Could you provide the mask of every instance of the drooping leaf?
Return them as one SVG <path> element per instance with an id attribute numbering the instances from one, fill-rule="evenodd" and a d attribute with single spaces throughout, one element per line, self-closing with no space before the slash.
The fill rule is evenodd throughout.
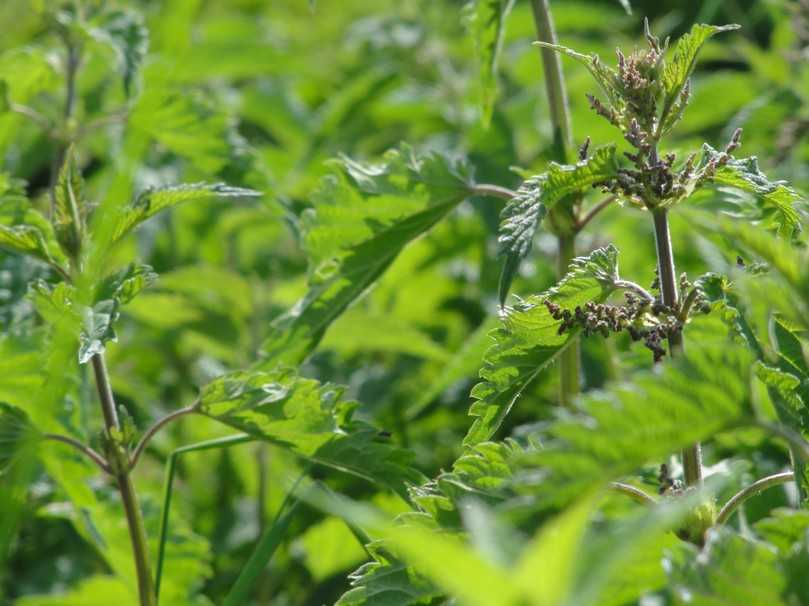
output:
<path id="1" fill-rule="evenodd" d="M 104 353 L 107 342 L 117 342 L 117 336 L 113 326 L 119 315 L 117 300 L 108 299 L 96 303 L 92 308 L 88 307 L 82 308 L 83 327 L 80 336 L 80 343 L 78 355 L 80 364 L 86 364 L 94 355 Z"/>
<path id="2" fill-rule="evenodd" d="M 574 259 L 566 276 L 553 288 L 540 295 L 533 296 L 506 310 L 502 326 L 491 333 L 495 342 L 484 356 L 484 366 L 480 372 L 481 382 L 474 387 L 471 395 L 474 400 L 469 413 L 475 420 L 463 442 L 467 447 L 490 439 L 523 391 L 539 373 L 551 363 L 576 337 L 575 331 L 559 334 L 560 321 L 555 320 L 545 305 L 548 301 L 570 311 L 590 301 L 601 302 L 614 291 L 617 278 L 617 250 L 611 246 L 595 250 L 588 256 Z"/>
<path id="3" fill-rule="evenodd" d="M 695 24 L 690 31 L 679 39 L 675 48 L 673 56 L 666 63 L 663 69 L 662 82 L 664 92 L 663 105 L 661 120 L 665 120 L 670 110 L 674 105 L 694 70 L 697 56 L 705 42 L 714 35 L 723 32 L 737 30 L 741 27 L 735 24 L 720 26 L 701 24 Z"/>
<path id="4" fill-rule="evenodd" d="M 498 237 L 499 255 L 505 257 L 499 288 L 500 301 L 503 306 L 512 281 L 518 270 L 520 262 L 530 253 L 535 233 L 546 213 L 564 198 L 572 194 L 588 191 L 593 185 L 608 180 L 616 174 L 615 145 L 608 145 L 597 149 L 592 156 L 573 165 L 562 165 L 552 162 L 547 172 L 527 180 L 520 186 L 515 197 L 508 202 L 502 211 Z"/>
<path id="5" fill-rule="evenodd" d="M 514 4 L 514 0 L 473 0 L 466 8 L 470 29 L 474 38 L 477 58 L 478 63 L 482 120 L 485 126 L 489 124 L 497 96 L 497 73 L 499 58 L 502 48 L 506 21 Z"/>
<path id="6" fill-rule="evenodd" d="M 236 372 L 221 377 L 204 387 L 200 395 L 201 412 L 219 421 L 256 437 L 280 445 L 309 460 L 347 472 L 391 488 L 403 494 L 406 484 L 419 482 L 421 475 L 410 466 L 407 454 L 388 443 L 378 430 L 351 417 L 357 404 L 344 398 L 344 388 L 331 384 L 324 384 L 297 376 L 291 369 L 277 368 L 269 371 Z"/>
<path id="7" fill-rule="evenodd" d="M 123 208 L 122 213 L 114 232 L 113 240 L 119 240 L 138 225 L 165 209 L 187 202 L 216 198 L 247 197 L 261 196 L 260 192 L 254 190 L 230 186 L 223 183 L 194 183 L 154 188 L 150 188 L 140 193 L 130 204 Z"/>
<path id="8" fill-rule="evenodd" d="M 264 367 L 278 362 L 295 365 L 307 357 L 320 341 L 330 325 L 345 309 L 365 292 L 390 265 L 407 244 L 428 230 L 450 212 L 468 195 L 470 179 L 465 167 L 435 153 L 419 156 L 408 146 L 387 152 L 383 163 L 365 164 L 346 159 L 342 162 L 345 174 L 327 176 L 315 196 L 316 206 L 303 217 L 303 238 L 310 260 L 309 291 L 289 312 L 275 321 L 262 348 L 267 357 Z"/>
<path id="9" fill-rule="evenodd" d="M 147 54 L 149 43 L 149 32 L 140 13 L 130 10 L 113 9 L 115 10 L 104 11 L 88 30 L 89 34 L 96 40 L 111 47 L 115 53 L 123 80 L 124 90 L 128 97 L 132 91 L 132 86 L 142 62 Z"/>
<path id="10" fill-rule="evenodd" d="M 801 221 L 795 206 L 801 199 L 800 195 L 783 181 L 772 181 L 760 170 L 757 158 L 753 156 L 748 158 L 732 159 L 716 170 L 711 182 L 722 187 L 728 187 L 752 194 L 761 205 L 750 219 L 760 221 L 767 225 L 773 225 L 779 232 L 789 236 L 801 229 Z M 703 150 L 703 165 L 718 157 L 720 153 L 705 143 Z"/>
<path id="11" fill-rule="evenodd" d="M 0 224 L 0 248 L 4 249 L 17 253 L 30 255 L 47 262 L 51 262 L 51 259 L 44 234 L 39 228 L 29 225 L 23 225 L 9 226 Z"/>
<path id="12" fill-rule="evenodd" d="M 746 350 L 729 346 L 721 325 L 708 324 L 710 331 L 690 340 L 687 356 L 667 361 L 660 372 L 642 372 L 634 375 L 631 383 L 619 384 L 606 390 L 585 395 L 580 398 L 580 415 L 561 414 L 541 435 L 544 448 L 525 456 L 525 467 L 538 470 L 536 477 L 542 477 L 542 500 L 553 506 L 566 503 L 584 490 L 631 473 L 647 463 L 656 463 L 683 447 L 698 442 L 723 430 L 752 422 L 751 381 L 754 359 Z M 527 489 L 535 489 L 529 480 Z"/>
<path id="13" fill-rule="evenodd" d="M 105 278 L 97 288 L 96 300 L 116 299 L 120 305 L 127 304 L 143 290 L 154 284 L 158 277 L 150 265 L 139 265 L 134 263 L 121 270 Z"/>

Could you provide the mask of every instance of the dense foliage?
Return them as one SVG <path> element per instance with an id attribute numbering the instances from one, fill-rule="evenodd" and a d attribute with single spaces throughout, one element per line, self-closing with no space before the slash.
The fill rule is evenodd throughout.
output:
<path id="1" fill-rule="evenodd" d="M 809 164 L 809 3 L 804 0 L 705 2 L 486 0 L 7 1 L 0 4 L 0 446 L 0 605 L 438 605 L 809 604 L 809 250 L 807 244 Z"/>

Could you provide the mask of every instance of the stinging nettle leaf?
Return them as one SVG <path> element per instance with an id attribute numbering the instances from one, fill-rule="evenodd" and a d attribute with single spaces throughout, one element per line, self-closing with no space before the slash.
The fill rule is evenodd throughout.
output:
<path id="1" fill-rule="evenodd" d="M 500 304 L 504 305 L 512 281 L 518 271 L 520 262 L 530 253 L 535 233 L 547 212 L 563 199 L 572 194 L 585 192 L 593 186 L 614 176 L 617 170 L 614 145 L 607 145 L 597 149 L 592 156 L 575 164 L 567 165 L 551 163 L 548 171 L 525 181 L 519 188 L 515 197 L 508 201 L 502 212 L 498 238 L 499 252 L 505 259 L 500 279 L 499 290 Z"/>
<path id="2" fill-rule="evenodd" d="M 490 333 L 495 342 L 486 353 L 480 375 L 481 381 L 473 389 L 471 395 L 474 401 L 468 413 L 476 419 L 464 439 L 464 446 L 473 446 L 491 438 L 524 390 L 540 372 L 548 366 L 576 337 L 576 331 L 559 334 L 560 320 L 555 320 L 545 305 L 548 301 L 571 311 L 591 301 L 602 302 L 615 290 L 615 283 L 618 279 L 617 258 L 618 251 L 611 245 L 594 251 L 588 256 L 574 259 L 566 276 L 553 288 L 540 295 L 533 296 L 506 310 L 501 327 Z"/>
<path id="3" fill-rule="evenodd" d="M 87 208 L 84 198 L 84 181 L 80 170 L 76 165 L 74 150 L 72 146 L 67 151 L 59 174 L 54 196 L 55 203 L 54 210 L 54 226 L 56 237 L 62 249 L 68 256 L 75 257 L 80 251 L 84 229 L 82 210 Z"/>
<path id="4" fill-rule="evenodd" d="M 270 336 L 261 347 L 267 358 L 262 366 L 271 366 L 279 362 L 291 365 L 299 365 L 319 343 L 329 326 L 382 275 L 407 244 L 433 227 L 468 196 L 471 179 L 465 164 L 453 161 L 439 153 L 417 154 L 407 145 L 387 152 L 382 163 L 365 164 L 346 159 L 342 163 L 344 174 L 326 176 L 315 194 L 315 206 L 302 216 L 303 241 L 310 260 L 309 291 L 291 310 L 273 323 Z"/>
<path id="5" fill-rule="evenodd" d="M 29 225 L 23 225 L 9 226 L 0 224 L 0 247 L 8 250 L 12 252 L 30 255 L 47 262 L 51 262 L 51 258 L 46 244 L 45 237 L 39 228 Z"/>
<path id="6" fill-rule="evenodd" d="M 613 106 L 619 107 L 623 104 L 620 89 L 618 85 L 618 76 L 614 69 L 604 64 L 598 54 L 583 54 L 564 46 L 540 41 L 532 43 L 541 47 L 550 49 L 565 55 L 577 61 L 582 64 L 590 71 L 592 75 L 609 99 Z"/>
<path id="7" fill-rule="evenodd" d="M 474 37 L 476 53 L 479 66 L 479 73 L 481 108 L 482 122 L 488 127 L 497 96 L 497 70 L 504 37 L 506 20 L 516 0 L 474 0 L 465 7 L 470 29 Z"/>
<path id="8" fill-rule="evenodd" d="M 734 24 L 719 26 L 700 24 L 695 24 L 690 31 L 679 39 L 675 48 L 672 58 L 665 65 L 662 76 L 662 81 L 664 92 L 663 107 L 660 119 L 664 121 L 683 90 L 695 67 L 697 56 L 705 42 L 714 35 L 723 32 L 732 31 L 741 28 Z"/>
<path id="9" fill-rule="evenodd" d="M 379 438 L 379 430 L 351 418 L 357 403 L 343 398 L 344 387 L 300 377 L 290 368 L 275 368 L 269 371 L 240 371 L 223 376 L 204 387 L 199 397 L 201 413 L 262 440 L 267 440 L 312 461 L 376 482 L 404 495 L 406 485 L 419 483 L 423 478 L 409 463 L 409 454 Z"/>
<path id="10" fill-rule="evenodd" d="M 187 202 L 214 198 L 249 197 L 261 196 L 260 192 L 244 188 L 230 186 L 224 183 L 208 184 L 210 183 L 196 183 L 150 188 L 142 192 L 128 205 L 123 210 L 115 230 L 113 240 L 119 240 L 138 225 L 165 209 Z"/>
<path id="11" fill-rule="evenodd" d="M 27 443 L 36 436 L 36 431 L 31 424 L 26 414 L 22 410 L 0 401 L 0 478 L 13 463 L 16 456 L 18 456 Z"/>

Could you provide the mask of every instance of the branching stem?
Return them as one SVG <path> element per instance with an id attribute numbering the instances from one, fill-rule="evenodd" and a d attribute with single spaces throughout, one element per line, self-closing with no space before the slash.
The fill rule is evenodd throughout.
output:
<path id="1" fill-rule="evenodd" d="M 57 434 L 47 433 L 43 435 L 43 439 L 61 442 L 69 445 L 80 452 L 94 462 L 100 469 L 106 473 L 111 474 L 112 472 L 109 466 L 103 456 L 88 446 L 77 440 L 68 436 Z"/>
<path id="2" fill-rule="evenodd" d="M 576 227 L 577 231 L 580 231 L 602 211 L 608 207 L 619 198 L 616 196 L 609 196 L 595 205 L 582 217 L 578 221 Z"/>
<path id="3" fill-rule="evenodd" d="M 153 436 L 162 428 L 173 421 L 183 416 L 197 412 L 199 408 L 199 401 L 193 404 L 188 406 L 174 411 L 155 422 L 143 435 L 134 450 L 130 458 L 130 469 L 134 469 L 143 451 Z"/>
<path id="4" fill-rule="evenodd" d="M 716 520 L 716 525 L 721 525 L 727 522 L 739 506 L 749 499 L 758 494 L 771 487 L 790 482 L 794 480 L 794 473 L 790 471 L 780 473 L 765 477 L 744 488 L 734 495 L 722 508 L 718 514 Z"/>
<path id="5" fill-rule="evenodd" d="M 106 428 L 107 438 L 110 444 L 108 457 L 116 457 L 109 464 L 113 470 L 118 486 L 127 521 L 137 577 L 140 602 L 140 606 L 156 606 L 156 596 L 149 562 L 147 540 L 143 519 L 129 468 L 129 458 L 122 446 L 115 443 L 117 435 L 120 435 L 120 424 L 105 362 L 102 354 L 95 354 L 91 360 Z"/>
<path id="6" fill-rule="evenodd" d="M 654 505 L 658 502 L 656 499 L 641 489 L 626 483 L 618 482 L 613 482 L 608 486 L 612 490 L 624 494 L 628 496 L 637 502 L 648 505 Z"/>

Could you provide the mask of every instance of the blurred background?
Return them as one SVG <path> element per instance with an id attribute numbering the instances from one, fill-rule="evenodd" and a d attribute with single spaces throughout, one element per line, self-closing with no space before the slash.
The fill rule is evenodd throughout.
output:
<path id="1" fill-rule="evenodd" d="M 115 119 L 98 122 L 77 150 L 94 195 L 127 197 L 153 182 L 220 180 L 266 192 L 258 201 L 187 205 L 154 220 L 119 253 L 153 265 L 161 280 L 126 308 L 118 342 L 108 350 L 116 393 L 141 428 L 161 413 L 193 400 L 198 386 L 226 370 L 251 364 L 272 322 L 306 292 L 307 262 L 297 222 L 317 202 L 313 194 L 338 153 L 369 161 L 402 142 L 468 157 L 479 181 L 516 188 L 520 171 L 541 172 L 552 157 L 551 128 L 529 2 L 517 0 L 508 20 L 499 73 L 499 94 L 489 126 L 482 126 L 475 44 L 465 24 L 464 2 L 447 0 L 176 0 L 132 2 L 119 3 L 143 12 L 150 34 L 150 49 L 126 127 Z M 320 380 L 342 383 L 361 404 L 359 415 L 391 433 L 391 440 L 415 451 L 418 467 L 430 478 L 453 463 L 468 425 L 469 396 L 497 309 L 496 229 L 502 201 L 475 198 L 406 249 L 376 286 L 333 325 L 302 372 Z M 551 1 L 560 43 L 612 62 L 616 45 L 628 50 L 642 43 L 642 19 L 647 16 L 656 35 L 678 37 L 694 23 L 741 23 L 742 29 L 708 42 L 694 79 L 692 102 L 670 148 L 697 151 L 704 142 L 723 147 L 736 127 L 745 128 L 741 155 L 760 155 L 765 172 L 809 190 L 809 2 L 777 0 L 631 1 L 631 14 L 617 1 Z M 264 524 L 283 500 L 283 482 L 301 463 L 272 446 L 250 445 L 187 456 L 181 463 L 173 514 L 186 528 L 193 561 L 186 574 L 201 603 L 217 603 L 236 577 Z M 103 558 L 77 534 L 63 496 L 48 477 L 36 468 L 0 576 L 0 604 L 65 604 L 26 596 L 63 592 L 85 577 L 107 570 Z M 256 604 L 320 605 L 334 602 L 348 587 L 347 575 L 367 558 L 363 548 L 343 522 L 308 508 L 298 516 L 255 596 Z M 5 1 L 0 6 L 0 78 L 9 82 L 11 97 L 51 116 L 60 111 L 63 82 L 56 68 L 62 47 L 41 16 L 41 2 Z M 17 257 L 0 256 L 0 331 L 11 334 L 0 341 L 0 400 L 24 398 L 23 359 L 34 377 L 38 322 L 24 291 L 43 270 Z M 52 143 L 17 114 L 0 114 L 1 172 L 26 180 L 29 194 L 44 203 L 51 176 Z M 652 281 L 653 241 L 648 220 L 640 212 L 604 212 L 578 243 L 582 252 L 612 241 L 621 249 L 621 273 L 644 285 Z M 147 509 L 157 507 L 165 457 L 177 446 L 226 434 L 220 425 L 198 420 L 179 423 L 160 436 L 136 478 Z M 109 55 L 93 53 L 81 70 L 76 121 L 89 124 L 125 103 L 119 86 L 112 84 Z M 584 341 L 585 387 L 595 388 L 649 363 L 647 352 L 621 341 Z M 602 144 L 617 138 L 612 127 L 589 110 L 585 94 L 595 87 L 584 67 L 564 59 L 575 141 Z M 733 266 L 734 250 L 690 233 L 687 222 L 674 221 L 678 269 L 696 273 Z M 542 291 L 554 283 L 554 239 L 540 235 L 533 256 L 515 282 L 513 292 L 524 295 Z M 543 373 L 503 431 L 544 418 L 557 398 L 556 372 Z M 396 513 L 403 504 L 358 479 L 314 469 L 338 490 Z M 719 441 L 713 448 L 749 451 L 751 473 L 777 468 L 755 434 Z M 78 380 L 75 406 L 92 399 L 87 382 Z M 15 363 L 13 380 L 4 377 L 4 358 Z M 83 432 L 99 431 L 99 420 L 92 416 Z"/>

